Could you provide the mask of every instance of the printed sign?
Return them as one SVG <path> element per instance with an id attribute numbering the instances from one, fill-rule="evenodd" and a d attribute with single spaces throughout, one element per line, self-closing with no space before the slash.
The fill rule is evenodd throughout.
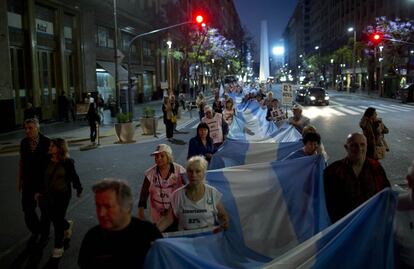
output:
<path id="1" fill-rule="evenodd" d="M 288 106 L 292 105 L 293 99 L 293 88 L 291 84 L 282 84 L 282 104 Z"/>

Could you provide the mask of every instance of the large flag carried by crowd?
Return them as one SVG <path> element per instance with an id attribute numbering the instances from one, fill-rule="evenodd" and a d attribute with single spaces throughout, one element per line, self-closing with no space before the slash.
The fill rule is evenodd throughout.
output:
<path id="1" fill-rule="evenodd" d="M 230 227 L 227 231 L 215 234 L 200 234 L 200 236 L 167 238 L 156 241 L 147 256 L 146 262 L 147 268 L 312 268 L 392 268 L 392 233 L 393 209 L 396 202 L 396 196 L 388 189 L 376 195 L 340 221 L 331 226 L 326 210 L 322 177 L 324 162 L 322 155 L 291 160 L 240 166 L 209 171 L 207 177 L 207 182 L 223 193 L 223 202 L 230 218 Z"/>
<path id="2" fill-rule="evenodd" d="M 289 160 L 280 161 L 290 153 L 302 147 L 301 134 L 292 126 L 285 124 L 278 127 L 271 121 L 266 121 L 266 109 L 254 100 L 238 104 L 226 141 L 214 155 L 210 163 L 206 178 L 208 183 L 223 194 L 222 201 L 231 221 L 228 230 L 216 233 L 212 231 L 186 231 L 155 241 L 148 254 L 145 262 L 146 268 L 393 268 L 393 245 L 392 228 L 397 195 L 387 188 L 370 199 L 336 223 L 331 224 L 326 207 L 323 180 L 323 170 L 326 162 L 321 154 Z M 233 93 L 232 100 L 240 100 Z"/>

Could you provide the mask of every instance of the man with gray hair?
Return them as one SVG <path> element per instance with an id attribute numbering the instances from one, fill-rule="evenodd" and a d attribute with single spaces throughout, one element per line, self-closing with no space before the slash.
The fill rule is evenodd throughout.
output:
<path id="1" fill-rule="evenodd" d="M 288 123 L 292 125 L 293 125 L 301 134 L 304 127 L 310 124 L 310 119 L 305 116 L 302 115 L 302 112 L 303 108 L 301 105 L 297 104 L 295 104 L 292 108 L 293 116 L 288 118 Z"/>
<path id="2" fill-rule="evenodd" d="M 132 196 L 130 187 L 126 181 L 115 179 L 105 179 L 93 185 L 92 189 L 95 194 L 96 211 L 99 224 L 88 231 L 83 240 L 81 246 L 78 259 L 78 265 L 82 268 L 142 268 L 147 253 L 153 241 L 163 237 L 155 225 L 131 216 L 132 204 Z"/>
<path id="3" fill-rule="evenodd" d="M 20 145 L 20 155 L 18 181 L 18 190 L 21 194 L 22 207 L 24 214 L 24 219 L 27 227 L 32 234 L 29 241 L 29 244 L 37 243 L 39 233 L 41 236 L 40 242 L 44 246 L 47 242 L 50 230 L 45 227 L 42 228 L 41 222 L 36 212 L 38 204 L 38 195 L 41 189 L 44 176 L 49 158 L 48 154 L 49 150 L 50 139 L 39 132 L 40 126 L 37 118 L 31 118 L 24 121 L 24 126 L 25 138 L 22 139 Z"/>
<path id="4" fill-rule="evenodd" d="M 414 161 L 412 161 L 411 165 L 408 169 L 408 173 L 406 177 L 409 189 L 408 193 L 400 194 L 399 196 L 397 209 L 395 217 L 395 221 L 394 225 L 396 264 L 395 268 L 414 268 Z"/>
<path id="5" fill-rule="evenodd" d="M 336 161 L 328 166 L 324 171 L 324 183 L 327 209 L 332 222 L 336 222 L 374 195 L 390 185 L 385 172 L 382 166 L 377 160 L 371 159 L 366 157 L 367 147 L 367 141 L 364 135 L 360 133 L 353 133 L 348 135 L 346 142 L 344 146 L 347 152 L 347 156 L 344 159 Z"/>

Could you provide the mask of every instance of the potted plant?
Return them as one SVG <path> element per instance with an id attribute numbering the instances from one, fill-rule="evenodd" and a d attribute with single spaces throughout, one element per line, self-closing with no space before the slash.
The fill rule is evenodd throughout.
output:
<path id="1" fill-rule="evenodd" d="M 120 143 L 129 143 L 134 142 L 133 138 L 135 129 L 132 120 L 132 113 L 124 113 L 120 112 L 116 116 L 118 123 L 115 123 L 115 131 L 117 136 Z"/>
<path id="2" fill-rule="evenodd" d="M 140 119 L 140 124 L 144 135 L 149 135 L 156 134 L 157 126 L 158 122 L 155 116 L 155 111 L 152 107 L 148 106 L 145 106 L 143 109 L 142 117 Z"/>

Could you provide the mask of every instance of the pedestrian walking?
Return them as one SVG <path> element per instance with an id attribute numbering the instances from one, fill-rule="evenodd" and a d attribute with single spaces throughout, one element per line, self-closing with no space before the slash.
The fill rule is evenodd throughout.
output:
<path id="1" fill-rule="evenodd" d="M 207 105 L 204 107 L 204 111 L 205 115 L 202 119 L 201 122 L 206 123 L 209 127 L 210 131 L 210 135 L 213 140 L 214 146 L 217 148 L 222 144 L 224 139 L 223 124 L 223 118 L 222 114 L 218 113 L 214 113 L 211 106 Z"/>
<path id="2" fill-rule="evenodd" d="M 301 134 L 304 127 L 310 124 L 310 119 L 302 115 L 302 110 L 303 112 L 302 106 L 295 104 L 292 109 L 293 115 L 293 116 L 288 119 L 288 123 L 292 125 L 293 125 Z"/>
<path id="3" fill-rule="evenodd" d="M 90 140 L 92 144 L 92 145 L 96 145 L 96 142 L 95 142 L 97 135 L 97 129 L 99 125 L 100 121 L 100 117 L 98 113 L 96 104 L 95 102 L 91 102 L 89 105 L 88 111 L 86 117 L 88 121 L 90 129 Z"/>
<path id="4" fill-rule="evenodd" d="M 164 101 L 162 106 L 163 116 L 163 121 L 166 127 L 166 136 L 169 142 L 174 142 L 173 136 L 174 134 L 174 127 L 173 118 L 174 114 L 173 111 L 173 107 L 171 103 L 170 99 L 167 95 L 165 98 L 164 96 Z"/>
<path id="5" fill-rule="evenodd" d="M 213 155 L 216 151 L 217 150 L 214 145 L 213 142 L 212 138 L 210 136 L 210 131 L 208 125 L 205 123 L 200 123 L 197 128 L 197 132 L 195 137 L 191 138 L 189 142 L 189 146 L 188 150 L 187 159 L 189 159 L 194 156 L 200 156 L 198 155 L 204 156 L 209 163 Z"/>
<path id="6" fill-rule="evenodd" d="M 49 160 L 49 155 L 48 155 L 50 139 L 39 132 L 39 121 L 35 118 L 25 119 L 24 126 L 25 138 L 22 139 L 20 145 L 20 155 L 18 181 L 18 191 L 21 192 L 21 199 L 25 222 L 27 227 L 31 233 L 29 244 L 36 243 L 41 232 L 40 219 L 35 209 L 39 206 L 38 201 L 38 197 L 36 194 L 40 192 L 45 172 L 46 166 Z M 47 238 L 41 238 L 41 242 L 47 240 Z M 42 213 L 43 208 L 39 207 Z"/>
<path id="7" fill-rule="evenodd" d="M 99 224 L 88 231 L 83 239 L 80 249 L 78 259 L 78 264 L 81 269 L 100 268 L 143 268 L 145 257 L 153 242 L 157 239 L 162 237 L 162 235 L 155 225 L 131 216 L 133 200 L 131 190 L 127 182 L 123 180 L 111 179 L 105 179 L 93 185 L 92 189 L 95 195 L 95 199 L 96 211 Z"/>
<path id="8" fill-rule="evenodd" d="M 388 145 L 385 141 L 384 134 L 387 134 L 389 131 L 387 127 L 383 123 L 381 118 L 378 118 L 376 111 L 376 109 L 372 107 L 368 107 L 365 111 L 363 116 L 360 121 L 360 126 L 364 134 L 367 139 L 367 157 L 378 160 L 384 158 L 387 148 L 389 151 Z"/>
<path id="9" fill-rule="evenodd" d="M 32 103 L 28 102 L 26 105 L 26 107 L 23 112 L 24 120 L 35 118 L 39 119 L 39 116 L 36 109 L 33 107 Z"/>
<path id="10" fill-rule="evenodd" d="M 64 250 L 64 241 L 69 241 L 72 234 L 72 221 L 70 222 L 65 219 L 66 213 L 72 194 L 72 186 L 76 189 L 78 198 L 80 198 L 83 190 L 80 180 L 74 165 L 74 160 L 70 158 L 66 141 L 61 138 L 56 138 L 51 140 L 49 148 L 50 159 L 46 168 L 45 175 L 42 188 L 38 195 L 40 204 L 43 209 L 41 220 L 42 230 L 42 237 L 46 238 L 49 236 L 50 224 L 53 223 L 54 229 L 54 248 L 52 254 L 53 259 L 62 257 Z"/>
<path id="11" fill-rule="evenodd" d="M 70 94 L 69 95 L 67 99 L 68 109 L 68 111 L 69 113 L 73 122 L 76 121 L 76 115 L 75 111 L 76 107 L 76 102 L 73 93 L 72 93 Z"/>
<path id="12" fill-rule="evenodd" d="M 347 156 L 344 159 L 336 161 L 329 165 L 324 171 L 324 183 L 327 209 L 332 222 L 336 222 L 366 201 L 371 197 L 383 189 L 390 186 L 384 169 L 378 161 L 367 157 L 367 140 L 363 134 L 359 133 L 353 133 L 348 136 L 344 146 L 347 152 Z"/>
<path id="13" fill-rule="evenodd" d="M 229 223 L 229 218 L 221 200 L 222 194 L 215 188 L 205 183 L 205 177 L 208 163 L 203 156 L 194 156 L 187 161 L 187 172 L 189 183 L 178 189 L 172 194 L 171 201 L 171 207 L 166 214 L 160 220 L 158 224 L 160 231 L 163 231 L 173 223 L 176 218 L 178 221 L 178 226 L 179 230 L 188 230 L 219 226 L 219 229 L 228 229 Z"/>
<path id="14" fill-rule="evenodd" d="M 173 161 L 173 155 L 171 147 L 165 144 L 159 144 L 156 149 L 151 155 L 154 159 L 155 164 L 145 171 L 144 181 L 141 188 L 138 209 L 138 218 L 145 219 L 144 211 L 147 207 L 147 200 L 150 199 L 151 222 L 156 223 L 160 220 L 161 216 L 165 215 L 170 207 L 170 196 L 174 190 L 184 185 L 184 177 L 185 171 L 184 167 Z M 176 230 L 176 225 L 172 225 L 170 229 L 171 231 Z"/>

